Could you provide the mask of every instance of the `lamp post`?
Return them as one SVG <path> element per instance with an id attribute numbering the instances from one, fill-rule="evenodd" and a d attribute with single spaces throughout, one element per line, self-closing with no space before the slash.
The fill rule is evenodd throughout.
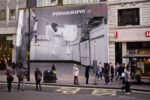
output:
<path id="1" fill-rule="evenodd" d="M 94 78 L 94 83 L 92 84 L 97 85 L 96 80 L 96 76 L 97 66 L 96 53 L 96 40 L 94 40 L 94 55 L 93 66 Z"/>
<path id="2" fill-rule="evenodd" d="M 28 51 L 27 56 L 27 65 L 28 71 L 27 72 L 28 78 L 27 76 L 27 81 L 30 81 L 30 35 L 31 31 L 30 26 L 30 1 L 32 0 L 27 0 L 27 5 L 29 17 L 28 18 L 28 25 L 29 23 L 28 28 L 28 42 L 27 53 Z"/>

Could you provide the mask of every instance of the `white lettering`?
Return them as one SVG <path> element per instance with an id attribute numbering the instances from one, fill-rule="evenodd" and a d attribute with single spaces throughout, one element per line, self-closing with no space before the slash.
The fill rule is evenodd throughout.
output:
<path id="1" fill-rule="evenodd" d="M 73 11 L 67 11 L 57 12 L 53 12 L 53 14 L 51 15 L 56 16 L 69 15 L 78 14 L 83 14 L 87 11 L 83 10 L 77 10 Z"/>

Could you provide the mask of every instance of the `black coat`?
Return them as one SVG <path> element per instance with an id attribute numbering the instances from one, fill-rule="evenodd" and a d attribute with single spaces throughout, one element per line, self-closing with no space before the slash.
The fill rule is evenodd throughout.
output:
<path id="1" fill-rule="evenodd" d="M 85 70 L 85 77 L 88 78 L 89 78 L 89 74 L 90 66 L 87 66 Z"/>

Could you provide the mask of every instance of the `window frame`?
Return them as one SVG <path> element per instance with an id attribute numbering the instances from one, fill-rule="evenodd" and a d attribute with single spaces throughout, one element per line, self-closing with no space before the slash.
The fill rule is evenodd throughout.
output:
<path id="1" fill-rule="evenodd" d="M 140 25 L 141 22 L 141 19 L 140 19 L 140 8 L 137 7 L 137 8 L 129 8 L 129 9 L 119 9 L 117 10 L 117 26 L 128 26 L 128 25 L 137 26 Z M 122 16 L 123 16 L 123 11 L 125 12 L 126 11 L 128 13 L 134 12 L 134 14 L 132 16 L 134 16 L 134 19 L 136 17 L 136 18 L 139 18 L 137 19 L 138 21 L 137 22 L 134 20 L 134 23 L 131 22 L 128 22 L 128 23 L 119 22 L 119 19 L 121 21 L 121 19 L 124 19 L 120 17 L 121 13 L 120 13 L 122 11 Z M 128 16 L 131 16 L 131 14 L 128 14 Z M 137 12 L 139 13 L 137 14 Z M 133 10 L 133 11 L 130 10 Z M 139 15 L 137 16 L 137 15 Z M 126 17 L 128 17 L 126 16 Z M 129 12 L 130 11 L 130 12 Z M 120 18 L 119 17 L 120 17 Z M 125 17 L 124 18 L 125 18 Z"/>
<path id="2" fill-rule="evenodd" d="M 9 20 L 16 20 L 16 9 L 10 9 L 9 12 Z M 11 18 L 11 11 L 14 11 L 14 18 Z"/>

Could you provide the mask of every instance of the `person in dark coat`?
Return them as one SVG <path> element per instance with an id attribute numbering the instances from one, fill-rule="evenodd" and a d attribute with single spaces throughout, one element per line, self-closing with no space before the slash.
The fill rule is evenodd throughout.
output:
<path id="1" fill-rule="evenodd" d="M 7 63 L 6 73 L 7 77 L 7 81 L 8 91 L 11 92 L 12 83 L 14 78 L 13 74 L 14 76 L 14 71 L 10 66 L 9 67 Z"/>
<path id="2" fill-rule="evenodd" d="M 89 77 L 89 73 L 90 67 L 89 65 L 87 66 L 86 67 L 85 72 L 86 84 L 88 84 Z"/>
<path id="3" fill-rule="evenodd" d="M 112 64 L 111 66 L 111 81 L 113 81 L 114 75 L 114 68 Z"/>
<path id="4" fill-rule="evenodd" d="M 41 92 L 41 86 L 40 82 L 42 78 L 42 73 L 38 67 L 36 67 L 35 74 L 36 86 L 36 90 L 38 90 L 38 84 Z"/>
<path id="5" fill-rule="evenodd" d="M 55 80 L 57 80 L 56 69 L 56 64 L 53 64 L 52 67 L 53 74 L 55 75 Z"/>
<path id="6" fill-rule="evenodd" d="M 108 85 L 109 79 L 109 64 L 108 63 L 104 63 L 104 70 L 103 71 L 105 79 L 105 85 Z"/>

